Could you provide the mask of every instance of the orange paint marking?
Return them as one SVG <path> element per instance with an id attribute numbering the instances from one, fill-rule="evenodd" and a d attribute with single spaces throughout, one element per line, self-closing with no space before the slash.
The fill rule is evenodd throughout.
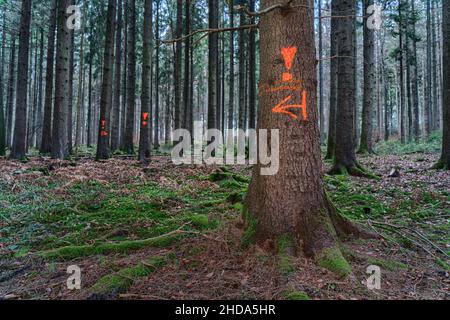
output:
<path id="1" fill-rule="evenodd" d="M 301 94 L 302 98 L 302 103 L 300 104 L 285 104 L 287 103 L 292 99 L 292 95 L 291 95 L 287 97 L 278 104 L 272 109 L 272 112 L 277 113 L 282 113 L 286 114 L 290 116 L 294 119 L 298 119 L 298 116 L 291 111 L 287 110 L 290 109 L 301 109 L 303 120 L 308 120 L 307 110 L 306 97 L 306 93 L 304 90 Z"/>
<path id="2" fill-rule="evenodd" d="M 108 136 L 108 132 L 103 130 L 102 132 L 101 130 L 101 136 L 104 137 Z"/>
<path id="3" fill-rule="evenodd" d="M 293 63 L 293 61 L 297 52 L 297 47 L 289 47 L 287 48 L 283 48 L 281 49 L 281 53 L 285 62 L 285 66 L 288 71 L 290 71 L 292 67 Z M 293 76 L 290 72 L 286 72 L 282 74 L 282 81 L 285 82 L 289 82 L 293 80 Z"/>
<path id="4" fill-rule="evenodd" d="M 148 125 L 148 122 L 144 121 L 143 120 L 142 125 L 144 127 Z"/>
<path id="5" fill-rule="evenodd" d="M 142 114 L 143 120 L 146 121 L 147 121 L 149 117 L 149 113 L 146 113 L 146 112 Z"/>

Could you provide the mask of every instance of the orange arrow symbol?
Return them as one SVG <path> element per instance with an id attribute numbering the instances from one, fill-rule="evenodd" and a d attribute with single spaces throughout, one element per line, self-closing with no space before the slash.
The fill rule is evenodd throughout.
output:
<path id="1" fill-rule="evenodd" d="M 277 113 L 283 113 L 287 114 L 293 118 L 294 119 L 298 119 L 298 116 L 292 112 L 287 109 L 301 109 L 302 113 L 303 120 L 307 120 L 308 119 L 306 107 L 306 92 L 302 92 L 302 104 L 298 105 L 292 104 L 293 105 L 288 104 L 284 104 L 286 103 L 292 99 L 292 95 L 289 96 L 282 101 L 278 104 L 272 109 L 272 112 Z"/>

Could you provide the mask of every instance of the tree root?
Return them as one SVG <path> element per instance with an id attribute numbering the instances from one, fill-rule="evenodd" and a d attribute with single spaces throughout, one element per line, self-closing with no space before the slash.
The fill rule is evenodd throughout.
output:
<path id="1" fill-rule="evenodd" d="M 335 164 L 332 169 L 327 173 L 330 175 L 349 175 L 353 176 L 360 177 L 377 180 L 380 180 L 380 177 L 373 173 L 368 170 L 358 163 L 354 165 L 350 166 L 346 166 L 338 164 Z"/>

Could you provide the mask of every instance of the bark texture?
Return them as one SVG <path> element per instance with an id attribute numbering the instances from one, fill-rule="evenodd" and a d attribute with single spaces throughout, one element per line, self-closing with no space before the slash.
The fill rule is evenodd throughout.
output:
<path id="1" fill-rule="evenodd" d="M 268 240 L 279 242 L 287 238 L 292 239 L 297 252 L 303 251 L 307 256 L 314 257 L 317 263 L 341 276 L 351 273 L 350 267 L 343 257 L 339 249 L 338 238 L 350 234 L 360 235 L 360 230 L 338 215 L 328 199 L 323 186 L 322 166 L 320 146 L 320 134 L 318 126 L 316 56 L 314 38 L 313 12 L 300 7 L 309 5 L 311 1 L 301 0 L 291 1 L 291 6 L 275 10 L 261 17 L 260 27 L 261 41 L 261 59 L 260 106 L 258 121 L 258 129 L 279 129 L 280 137 L 279 172 L 275 175 L 264 176 L 260 174 L 261 164 L 254 166 L 253 178 L 249 188 L 244 215 L 247 225 L 246 237 L 263 243 Z M 294 94 L 288 90 L 280 92 L 275 89 L 279 86 L 298 86 L 306 96 L 307 111 L 307 119 L 294 119 L 287 114 L 272 111 L 286 95 Z M 292 81 L 280 81 L 286 69 L 282 54 L 282 48 L 296 47 L 298 51 L 293 60 L 291 71 Z M 263 9 L 280 2 L 279 0 L 263 0 L 260 5 Z"/>
<path id="2" fill-rule="evenodd" d="M 18 73 L 17 83 L 16 106 L 16 111 L 14 133 L 13 141 L 10 158 L 15 159 L 24 159 L 26 156 L 26 136 L 27 114 L 27 109 L 28 71 L 29 63 L 28 59 L 30 42 L 30 34 L 31 12 L 32 0 L 23 0 L 22 4 L 19 41 L 18 66 L 17 75 Z"/>
<path id="3" fill-rule="evenodd" d="M 442 23 L 443 45 L 443 88 L 442 92 L 443 102 L 442 106 L 443 114 L 443 141 L 441 158 L 434 168 L 440 168 L 448 170 L 450 169 L 450 0 L 443 0 L 442 9 Z"/>

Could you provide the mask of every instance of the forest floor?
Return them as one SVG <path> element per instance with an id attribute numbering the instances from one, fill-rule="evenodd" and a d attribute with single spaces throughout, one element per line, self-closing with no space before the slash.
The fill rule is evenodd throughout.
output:
<path id="1" fill-rule="evenodd" d="M 429 170 L 438 157 L 436 150 L 401 150 L 396 154 L 388 143 L 379 149 L 378 155 L 360 158 L 360 162 L 382 178 L 378 180 L 344 176 L 326 176 L 325 181 L 331 198 L 344 215 L 381 235 L 382 240 L 344 242 L 341 247 L 353 270 L 353 276 L 342 280 L 303 256 L 290 260 L 291 268 L 283 271 L 279 257 L 256 246 L 242 248 L 243 223 L 241 219 L 242 199 L 250 180 L 250 169 L 241 167 L 227 168 L 204 166 L 176 166 L 165 155 L 155 156 L 148 167 L 142 167 L 138 162 L 120 157 L 103 162 L 94 162 L 89 156 L 70 161 L 56 161 L 35 156 L 25 163 L 0 160 L 0 299 L 450 299 L 449 259 L 450 249 L 450 172 Z M 378 265 L 381 269 L 381 290 L 369 290 L 366 285 L 368 265 Z M 67 290 L 67 267 L 74 264 L 81 268 L 81 290 Z M 288 285 L 279 274 L 284 272 L 290 272 Z M 393 168 L 398 168 L 399 177 L 388 177 Z"/>

